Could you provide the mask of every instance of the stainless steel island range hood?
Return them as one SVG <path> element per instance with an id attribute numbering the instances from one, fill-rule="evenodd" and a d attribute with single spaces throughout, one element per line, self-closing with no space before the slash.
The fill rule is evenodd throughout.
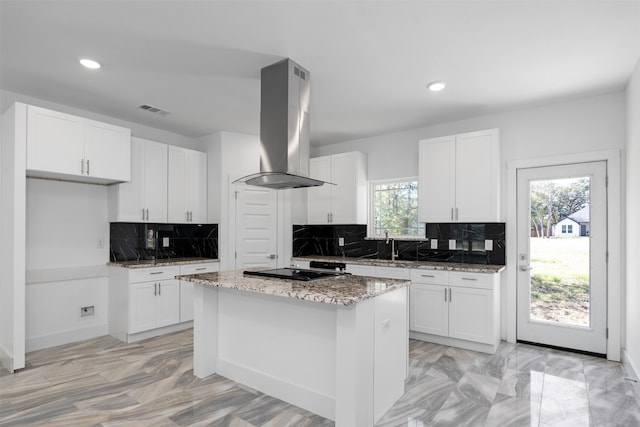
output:
<path id="1" fill-rule="evenodd" d="M 310 144 L 309 136 L 310 122 L 309 108 L 310 104 L 310 73 L 292 60 L 286 59 L 261 69 L 261 95 L 260 140 L 261 147 L 260 172 L 241 178 L 233 182 L 276 189 L 284 189 L 320 186 L 326 183 L 309 177 L 309 166 Z"/>

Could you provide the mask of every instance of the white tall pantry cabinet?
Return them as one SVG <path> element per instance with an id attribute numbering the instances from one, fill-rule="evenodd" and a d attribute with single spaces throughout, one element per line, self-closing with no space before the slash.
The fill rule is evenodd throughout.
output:
<path id="1" fill-rule="evenodd" d="M 419 221 L 424 222 L 500 222 L 500 150 L 498 129 L 486 130 L 425 140 L 419 142 Z"/>
<path id="2" fill-rule="evenodd" d="M 207 221 L 207 154 L 202 152 L 170 146 L 168 156 L 168 176 L 169 180 L 168 189 L 168 223 L 202 223 Z"/>
<path id="3" fill-rule="evenodd" d="M 319 187 L 312 187 L 307 189 L 308 224 L 367 224 L 367 164 L 366 155 L 360 152 L 350 152 L 333 155 L 314 158 L 310 159 L 310 177 L 336 184 L 336 185 L 325 184 Z"/>

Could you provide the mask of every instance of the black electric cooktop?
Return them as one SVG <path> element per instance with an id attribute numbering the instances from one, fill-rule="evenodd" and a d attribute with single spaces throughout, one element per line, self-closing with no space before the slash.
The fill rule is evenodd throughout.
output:
<path id="1" fill-rule="evenodd" d="M 279 268 L 281 269 L 276 269 L 257 271 L 252 271 L 250 270 L 244 271 L 244 275 L 276 278 L 303 281 L 310 281 L 341 275 L 349 274 L 350 273 L 327 271 L 323 271 L 287 268 Z"/>

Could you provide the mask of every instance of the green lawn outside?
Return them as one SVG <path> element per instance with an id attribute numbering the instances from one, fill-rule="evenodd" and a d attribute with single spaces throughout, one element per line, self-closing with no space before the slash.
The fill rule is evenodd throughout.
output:
<path id="1" fill-rule="evenodd" d="M 531 249 L 531 317 L 534 319 L 552 321 L 584 326 L 589 326 L 589 237 L 543 239 L 532 237 L 530 241 Z"/>

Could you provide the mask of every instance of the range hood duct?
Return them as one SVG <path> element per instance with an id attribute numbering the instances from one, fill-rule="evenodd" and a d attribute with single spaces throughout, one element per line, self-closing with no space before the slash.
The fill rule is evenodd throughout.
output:
<path id="1" fill-rule="evenodd" d="M 309 177 L 310 135 L 310 72 L 290 59 L 286 59 L 261 69 L 261 94 L 260 139 L 261 152 L 260 161 L 260 173 L 246 176 L 233 182 L 276 189 L 284 189 L 320 186 L 326 183 Z"/>

